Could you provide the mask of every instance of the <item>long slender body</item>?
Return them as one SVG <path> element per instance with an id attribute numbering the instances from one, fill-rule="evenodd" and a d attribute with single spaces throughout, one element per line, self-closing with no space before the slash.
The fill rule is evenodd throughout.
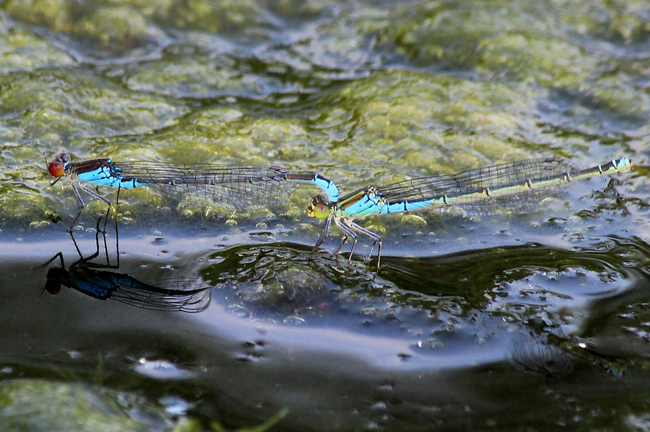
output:
<path id="1" fill-rule="evenodd" d="M 505 209 L 514 210 L 532 205 L 542 198 L 569 186 L 575 181 L 602 175 L 627 172 L 632 168 L 631 160 L 624 158 L 586 169 L 578 169 L 567 160 L 552 157 L 531 159 L 465 171 L 457 174 L 418 178 L 378 187 L 370 186 L 359 189 L 344 196 L 337 202 L 320 195 L 313 198 L 308 208 L 308 215 L 327 220 L 325 230 L 318 240 L 314 249 L 318 248 L 328 236 L 332 222 L 341 227 L 345 234 L 343 241 L 336 252 L 337 254 L 349 237 L 353 239 L 351 258 L 357 241 L 357 231 L 374 239 L 369 258 L 376 245 L 378 249 L 378 269 L 381 252 L 381 237 L 355 223 L 351 219 L 356 216 L 406 212 L 426 208 L 440 208 L 455 206 L 469 208 L 480 213 L 488 213 Z"/>
<path id="2" fill-rule="evenodd" d="M 61 285 L 67 286 L 91 297 L 101 300 L 111 299 L 124 303 L 146 309 L 166 311 L 200 312 L 209 305 L 211 287 L 197 284 L 197 281 L 190 279 L 170 279 L 156 286 L 142 282 L 128 275 L 93 268 L 84 261 L 74 263 L 68 270 L 65 269 L 61 252 L 53 258 L 60 257 L 62 267 L 53 267 L 49 269 L 46 278 L 45 290 L 54 295 L 59 294 Z"/>
<path id="3" fill-rule="evenodd" d="M 109 212 L 111 201 L 84 186 L 87 184 L 129 189 L 144 186 L 164 189 L 166 193 L 183 198 L 187 197 L 205 202 L 228 202 L 238 208 L 280 204 L 290 194 L 294 186 L 301 183 L 310 184 L 320 187 L 331 201 L 336 202 L 339 197 L 339 190 L 332 181 L 318 174 L 312 173 L 307 174 L 293 173 L 283 167 L 273 166 L 220 164 L 208 164 L 186 165 L 151 162 L 114 162 L 110 159 L 96 159 L 72 162 L 68 153 L 59 153 L 48 164 L 48 171 L 54 178 L 49 185 L 53 185 L 61 178 L 67 176 L 77 177 L 72 183 L 73 191 L 82 210 L 85 205 L 77 187 L 92 196 L 109 204 Z M 70 228 L 74 227 L 81 213 L 81 209 Z"/>
<path id="4" fill-rule="evenodd" d="M 60 267 L 52 267 L 48 269 L 44 290 L 53 295 L 60 294 L 62 284 L 91 297 L 101 300 L 111 299 L 137 307 L 162 311 L 200 312 L 207 308 L 210 302 L 212 287 L 197 279 L 186 278 L 182 279 L 168 279 L 157 285 L 148 284 L 125 274 L 106 270 L 119 268 L 119 239 L 116 226 L 117 264 L 110 265 L 105 233 L 103 239 L 106 256 L 106 264 L 93 262 L 100 254 L 99 237 L 100 233 L 99 228 L 96 233 L 96 252 L 88 257 L 83 256 L 72 233 L 70 234 L 80 258 L 66 269 L 61 251 L 42 266 L 47 265 L 58 257 L 60 261 Z M 98 229 L 102 217 L 97 222 Z"/>

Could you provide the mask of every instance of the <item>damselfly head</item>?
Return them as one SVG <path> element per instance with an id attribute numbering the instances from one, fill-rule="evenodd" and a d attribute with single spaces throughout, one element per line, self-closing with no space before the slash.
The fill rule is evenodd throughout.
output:
<path id="1" fill-rule="evenodd" d="M 51 161 L 48 164 L 48 171 L 52 176 L 57 178 L 63 176 L 67 167 L 70 162 L 70 158 L 69 154 L 65 153 L 60 153 L 53 157 Z"/>
<path id="2" fill-rule="evenodd" d="M 310 203 L 307 208 L 307 215 L 310 217 L 315 217 L 319 219 L 324 219 L 328 217 L 330 213 L 330 207 L 328 201 L 321 195 L 317 195 L 312 198 Z"/>
<path id="3" fill-rule="evenodd" d="M 46 278 L 46 282 L 43 290 L 41 295 L 46 291 L 51 295 L 55 295 L 60 294 L 63 277 L 68 274 L 65 269 L 57 267 L 53 267 L 48 270 Z"/>

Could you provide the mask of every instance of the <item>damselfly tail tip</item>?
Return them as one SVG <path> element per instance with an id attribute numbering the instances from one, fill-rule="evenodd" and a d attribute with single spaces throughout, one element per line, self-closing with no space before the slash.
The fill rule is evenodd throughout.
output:
<path id="1" fill-rule="evenodd" d="M 633 165 L 630 159 L 628 158 L 622 158 L 618 160 L 616 165 L 620 173 L 623 173 L 631 171 Z"/>

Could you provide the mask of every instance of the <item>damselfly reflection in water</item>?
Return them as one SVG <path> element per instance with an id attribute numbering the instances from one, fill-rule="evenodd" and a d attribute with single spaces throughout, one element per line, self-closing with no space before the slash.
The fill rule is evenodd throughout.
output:
<path id="1" fill-rule="evenodd" d="M 102 217 L 97 220 L 97 232 L 95 237 L 96 251 L 92 255 L 84 257 L 71 231 L 70 236 L 80 258 L 66 269 L 62 252 L 58 253 L 42 266 L 46 266 L 58 258 L 60 262 L 60 267 L 52 267 L 48 270 L 44 290 L 53 295 L 59 294 L 63 285 L 100 300 L 110 299 L 141 308 L 162 311 L 179 311 L 193 313 L 200 312 L 207 308 L 210 302 L 212 288 L 200 279 L 183 278 L 169 279 L 155 285 L 143 282 L 127 274 L 119 273 L 108 270 L 119 268 L 119 239 L 116 222 L 115 228 L 117 257 L 115 265 L 110 263 L 105 231 L 100 231 L 99 227 Z M 92 262 L 100 255 L 100 234 L 104 245 L 105 263 Z"/>
<path id="2" fill-rule="evenodd" d="M 599 367 L 616 376 L 621 376 L 626 372 L 627 364 L 625 360 L 600 353 L 590 348 L 588 343 L 577 337 L 568 337 L 564 335 L 548 334 L 545 341 L 530 337 L 516 338 L 511 348 L 509 361 L 514 368 L 521 372 L 538 376 L 551 381 L 564 378 L 572 373 L 574 369 L 573 360 L 580 360 Z"/>

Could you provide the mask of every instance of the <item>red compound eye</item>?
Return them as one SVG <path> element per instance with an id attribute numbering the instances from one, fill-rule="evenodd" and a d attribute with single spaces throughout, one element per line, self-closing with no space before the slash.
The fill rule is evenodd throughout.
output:
<path id="1" fill-rule="evenodd" d="M 55 162 L 51 162 L 48 166 L 48 169 L 51 175 L 55 177 L 61 177 L 64 173 L 65 169 L 63 163 L 57 161 L 53 161 Z"/>
<path id="2" fill-rule="evenodd" d="M 46 284 L 45 289 L 50 295 L 58 295 L 61 291 L 61 285 L 59 284 Z"/>

